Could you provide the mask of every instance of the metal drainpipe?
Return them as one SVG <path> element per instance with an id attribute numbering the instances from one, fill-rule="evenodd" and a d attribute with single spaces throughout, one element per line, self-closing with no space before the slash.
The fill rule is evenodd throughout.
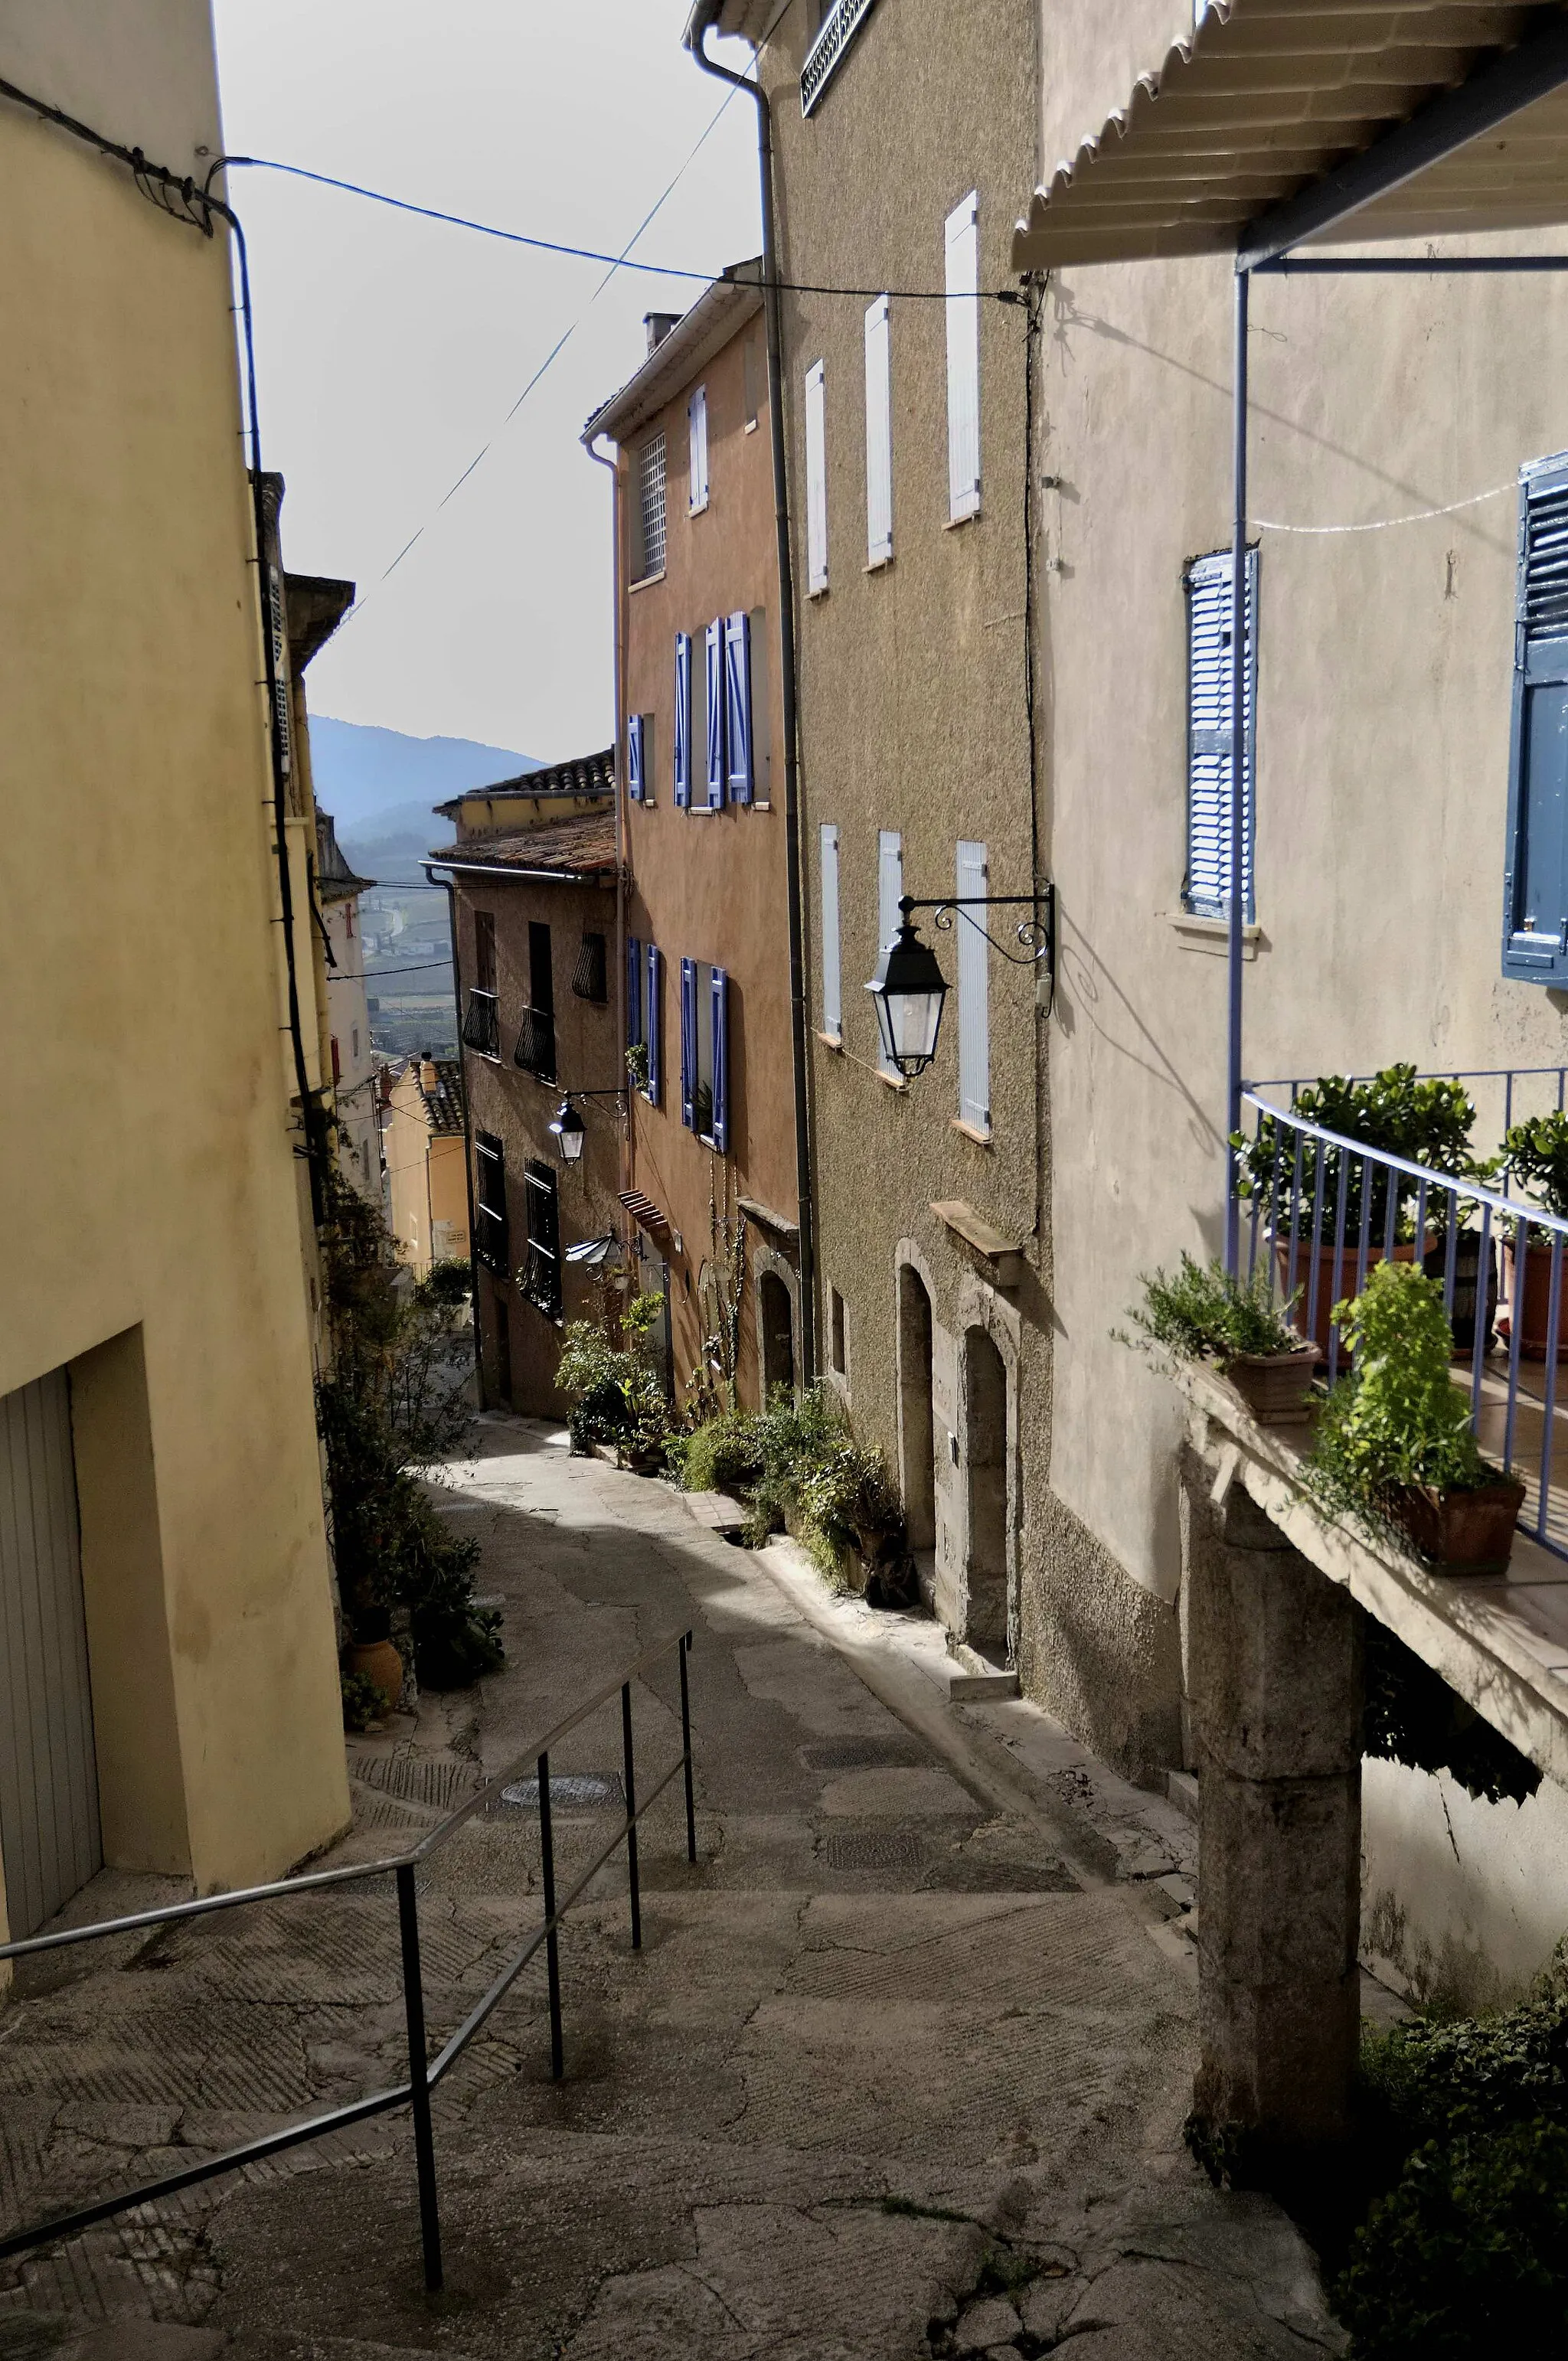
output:
<path id="1" fill-rule="evenodd" d="M 625 1070 L 629 1019 L 626 947 L 627 906 L 623 786 L 620 758 L 625 740 L 625 718 L 622 713 L 622 601 L 620 524 L 620 470 L 618 459 L 598 451 L 585 436 L 583 445 L 591 459 L 610 472 L 612 500 L 613 663 L 614 738 L 613 775 L 615 784 L 617 995 L 621 1068 Z M 629 1191 L 634 1186 L 632 1092 L 629 1074 L 620 1160 L 623 1187 Z"/>
<path id="2" fill-rule="evenodd" d="M 771 108 L 761 85 L 709 59 L 703 45 L 718 11 L 712 0 L 703 0 L 687 27 L 685 43 L 700 69 L 751 96 L 757 109 L 771 437 L 779 579 L 787 895 L 800 1257 L 800 1358 L 803 1381 L 809 1387 L 816 1376 L 815 1244 L 808 1107 L 806 1017 L 799 821 L 795 610 L 783 404 L 779 292 L 775 244 Z"/>
<path id="3" fill-rule="evenodd" d="M 1239 1202 L 1234 1184 L 1228 1137 L 1240 1129 L 1243 1079 L 1244 866 L 1246 835 L 1245 802 L 1246 549 L 1249 273 L 1238 268 L 1234 276 L 1234 349 L 1233 439 L 1234 512 L 1231 613 L 1232 765 L 1230 828 L 1230 891 L 1228 915 L 1227 1143 L 1225 1147 L 1225 1268 L 1234 1276 L 1239 1271 Z"/>

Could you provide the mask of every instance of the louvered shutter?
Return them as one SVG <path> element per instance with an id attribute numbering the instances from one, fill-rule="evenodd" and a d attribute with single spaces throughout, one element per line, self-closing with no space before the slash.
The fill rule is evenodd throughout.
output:
<path id="1" fill-rule="evenodd" d="M 960 908 L 955 912 L 959 1013 L 959 1120 L 979 1132 L 990 1133 L 988 962 L 990 947 L 983 930 L 987 914 L 979 908 L 971 913 Z M 989 892 L 987 851 L 983 842 L 959 841 L 957 846 L 957 893 L 960 901 L 986 896 Z"/>
<path id="2" fill-rule="evenodd" d="M 707 417 L 705 387 L 698 386 L 688 401 L 689 466 L 688 509 L 693 515 L 705 509 L 708 501 Z"/>
<path id="3" fill-rule="evenodd" d="M 277 566 L 269 566 L 269 626 L 272 651 L 276 730 L 281 772 L 286 777 L 292 774 L 290 662 L 284 588 Z"/>
<path id="4" fill-rule="evenodd" d="M 839 831 L 837 826 L 823 825 L 819 831 L 821 923 L 818 958 L 822 994 L 822 1030 L 835 1040 L 842 1036 L 839 895 Z"/>
<path id="5" fill-rule="evenodd" d="M 692 644 L 690 633 L 680 632 L 675 635 L 674 717 L 674 799 L 677 807 L 689 807 L 691 796 L 692 710 Z"/>
<path id="6" fill-rule="evenodd" d="M 828 586 L 828 549 L 825 433 L 825 365 L 819 360 L 807 370 L 805 382 L 805 417 L 808 594 L 814 595 L 826 591 Z"/>
<path id="7" fill-rule="evenodd" d="M 1521 475 L 1502 968 L 1508 976 L 1549 985 L 1568 983 L 1568 453 L 1528 467 Z"/>
<path id="8" fill-rule="evenodd" d="M 644 1038 L 642 1021 L 642 945 L 639 938 L 627 939 L 626 961 L 627 1005 L 626 1009 L 626 1041 L 629 1049 L 641 1044 Z"/>
<path id="9" fill-rule="evenodd" d="M 897 831 L 879 831 L 878 849 L 878 953 L 890 943 L 898 930 L 900 920 L 899 904 L 903 894 L 902 840 Z M 892 1079 L 898 1080 L 895 1071 L 883 1060 L 879 1069 Z"/>
<path id="10" fill-rule="evenodd" d="M 709 984 L 713 1052 L 712 1108 L 712 1144 L 721 1154 L 728 1150 L 728 1093 L 729 1073 L 728 1014 L 728 977 L 725 970 L 716 967 L 710 971 Z"/>
<path id="11" fill-rule="evenodd" d="M 695 1110 L 697 1078 L 697 1029 L 696 962 L 683 956 L 681 962 L 681 1103 L 683 1126 L 689 1129 L 695 1128 Z"/>
<path id="12" fill-rule="evenodd" d="M 663 1027 L 663 957 L 657 947 L 651 942 L 646 947 L 646 1002 L 644 1020 L 648 1063 L 647 1100 L 655 1108 L 662 1104 Z"/>
<path id="13" fill-rule="evenodd" d="M 949 519 L 956 522 L 976 514 L 981 505 L 979 348 L 979 244 L 976 192 L 970 192 L 946 219 L 946 303 L 949 488 Z"/>
<path id="14" fill-rule="evenodd" d="M 723 621 L 716 619 L 705 627 L 706 799 L 708 810 L 723 807 L 725 781 L 724 677 Z"/>
<path id="15" fill-rule="evenodd" d="M 1232 556 L 1224 551 L 1197 561 L 1188 569 L 1189 663 L 1188 840 L 1184 906 L 1194 914 L 1221 917 L 1228 912 L 1231 862 L 1232 688 Z M 1246 638 L 1245 682 L 1245 770 L 1243 786 L 1244 915 L 1249 924 L 1255 919 L 1254 868 L 1258 553 L 1247 552 L 1245 592 Z"/>
<path id="16" fill-rule="evenodd" d="M 888 298 L 880 295 L 866 311 L 864 327 L 865 366 L 866 468 L 868 564 L 875 566 L 887 562 L 893 555 L 890 330 Z"/>
<path id="17" fill-rule="evenodd" d="M 730 801 L 749 806 L 753 797 L 753 772 L 750 616 L 745 610 L 729 616 L 724 622 L 726 774 Z"/>
<path id="18" fill-rule="evenodd" d="M 627 725 L 627 781 L 628 794 L 630 800 L 640 802 L 644 798 L 644 764 L 643 716 L 639 713 L 629 716 Z"/>

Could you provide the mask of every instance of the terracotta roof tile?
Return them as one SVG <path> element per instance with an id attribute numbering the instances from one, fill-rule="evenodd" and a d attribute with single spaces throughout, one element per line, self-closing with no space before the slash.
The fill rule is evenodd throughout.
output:
<path id="1" fill-rule="evenodd" d="M 456 845 L 435 850 L 429 857 L 436 863 L 457 870 L 473 869 L 566 877 L 613 875 L 616 868 L 616 824 L 613 810 L 603 809 L 543 822 L 526 829 L 477 832 L 461 839 Z"/>

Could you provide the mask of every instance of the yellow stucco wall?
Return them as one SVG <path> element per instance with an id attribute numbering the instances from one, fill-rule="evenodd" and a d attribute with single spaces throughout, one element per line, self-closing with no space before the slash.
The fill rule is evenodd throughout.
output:
<path id="1" fill-rule="evenodd" d="M 433 1240 L 437 1224 L 451 1224 L 446 1257 L 467 1260 L 470 1249 L 465 1137 L 460 1134 L 433 1135 L 419 1082 L 419 1060 L 411 1061 L 392 1088 L 383 1152 L 389 1185 L 390 1226 L 401 1258 L 419 1279 L 426 1276 L 433 1263 Z"/>
<path id="2" fill-rule="evenodd" d="M 190 1872 L 203 1891 L 275 1874 L 330 1837 L 348 1817 L 294 1150 L 278 1029 L 276 889 L 250 514 L 242 453 L 227 242 L 173 224 L 139 196 L 127 174 L 8 106 L 0 110 L 0 313 L 14 324 L 0 360 L 0 798 L 5 814 L 0 937 L 11 1082 L 10 1143 L 0 1173 L 0 1394 L 61 1365 L 73 1365 L 83 1558 L 107 1850 L 128 1865 Z M 148 36 L 209 42 L 204 13 L 148 9 Z"/>

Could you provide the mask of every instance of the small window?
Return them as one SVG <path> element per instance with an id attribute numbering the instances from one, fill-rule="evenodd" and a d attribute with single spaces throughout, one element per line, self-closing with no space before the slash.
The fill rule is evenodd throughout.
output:
<path id="1" fill-rule="evenodd" d="M 500 1278 L 509 1274 L 507 1196 L 503 1143 L 496 1137 L 479 1132 L 475 1137 L 478 1234 L 476 1242 L 477 1257 Z"/>
<path id="2" fill-rule="evenodd" d="M 649 713 L 629 715 L 627 726 L 627 789 L 630 801 L 651 806 L 655 800 L 654 740 L 654 716 Z"/>
<path id="3" fill-rule="evenodd" d="M 867 538 L 867 563 L 872 567 L 886 564 L 893 556 L 893 486 L 892 481 L 890 314 L 888 297 L 880 295 L 866 311 L 864 323 Z"/>
<path id="4" fill-rule="evenodd" d="M 1228 914 L 1231 890 L 1233 714 L 1232 610 L 1232 554 L 1226 550 L 1192 562 L 1186 574 L 1189 643 L 1188 851 L 1182 901 L 1195 915 L 1223 917 Z M 1254 548 L 1246 558 L 1245 685 L 1245 739 L 1242 814 L 1244 912 L 1247 924 L 1255 919 L 1254 828 L 1258 552 Z"/>
<path id="5" fill-rule="evenodd" d="M 771 796 L 771 762 L 772 747 L 769 689 L 769 648 L 766 610 L 759 607 L 750 611 L 749 623 L 750 730 L 753 801 L 767 805 Z"/>
<path id="6" fill-rule="evenodd" d="M 828 550 L 825 434 L 825 387 L 824 364 L 818 360 L 806 371 L 805 382 L 805 428 L 806 490 L 807 593 L 813 596 L 825 592 L 828 586 Z"/>
<path id="7" fill-rule="evenodd" d="M 626 960 L 627 1005 L 626 1009 L 626 1038 L 629 1049 L 643 1046 L 642 944 L 640 939 L 629 937 L 627 940 Z"/>
<path id="8" fill-rule="evenodd" d="M 584 931 L 570 988 L 576 997 L 596 1005 L 605 1005 L 608 1000 L 607 941 L 604 933 Z"/>
<path id="9" fill-rule="evenodd" d="M 360 1056 L 360 1028 L 356 1025 L 351 1028 L 352 1054 L 353 1059 L 356 1063 Z"/>
<path id="10" fill-rule="evenodd" d="M 979 252 L 977 195 L 972 191 L 948 216 L 945 225 L 949 522 L 959 522 L 978 513 L 981 503 L 979 350 Z"/>
<path id="11" fill-rule="evenodd" d="M 693 392 L 688 402 L 689 462 L 688 494 L 688 512 L 695 515 L 707 508 L 709 496 L 706 388 L 700 385 Z"/>
<path id="12" fill-rule="evenodd" d="M 846 1308 L 844 1300 L 837 1288 L 830 1285 L 828 1291 L 829 1306 L 829 1338 L 830 1366 L 835 1375 L 847 1379 Z"/>
<path id="13" fill-rule="evenodd" d="M 475 981 L 477 990 L 495 994 L 497 987 L 497 962 L 495 921 L 493 913 L 477 909 L 475 913 Z"/>
<path id="14" fill-rule="evenodd" d="M 674 642 L 674 711 L 673 739 L 673 783 L 674 801 L 677 807 L 690 807 L 691 794 L 693 729 L 693 675 L 691 634 L 677 631 Z"/>
<path id="15" fill-rule="evenodd" d="M 528 1237 L 526 1257 L 519 1279 L 523 1295 L 548 1318 L 558 1322 L 563 1312 L 562 1269 L 557 1173 L 553 1166 L 532 1159 L 524 1167 L 525 1202 Z"/>
<path id="16" fill-rule="evenodd" d="M 702 677 L 702 732 L 696 741 L 705 751 L 706 807 L 709 811 L 721 808 L 725 800 L 726 767 L 724 672 L 724 622 L 717 618 L 705 628 L 705 661 Z"/>
<path id="17" fill-rule="evenodd" d="M 821 1028 L 825 1035 L 837 1041 L 842 1036 L 839 897 L 839 831 L 838 826 L 823 825 L 819 832 L 821 918 L 818 960 L 822 993 Z"/>
<path id="18" fill-rule="evenodd" d="M 637 463 L 638 506 L 635 519 L 638 534 L 636 574 L 640 580 L 663 571 L 665 562 L 666 525 L 666 443 L 663 432 L 651 437 L 639 449 Z"/>
<path id="19" fill-rule="evenodd" d="M 528 928 L 529 950 L 530 1004 L 537 1010 L 549 1014 L 554 1014 L 554 994 L 551 928 L 548 923 L 530 920 Z"/>
<path id="20" fill-rule="evenodd" d="M 513 1060 L 519 1068 L 543 1081 L 554 1081 L 557 1073 L 551 934 L 549 924 L 532 920 L 528 928 L 529 953 L 529 1001 L 523 1011 Z"/>
<path id="21" fill-rule="evenodd" d="M 726 971 L 701 961 L 683 958 L 681 964 L 682 1001 L 682 1116 L 684 1125 L 718 1150 L 726 1153 L 729 1144 L 729 990 Z"/>

